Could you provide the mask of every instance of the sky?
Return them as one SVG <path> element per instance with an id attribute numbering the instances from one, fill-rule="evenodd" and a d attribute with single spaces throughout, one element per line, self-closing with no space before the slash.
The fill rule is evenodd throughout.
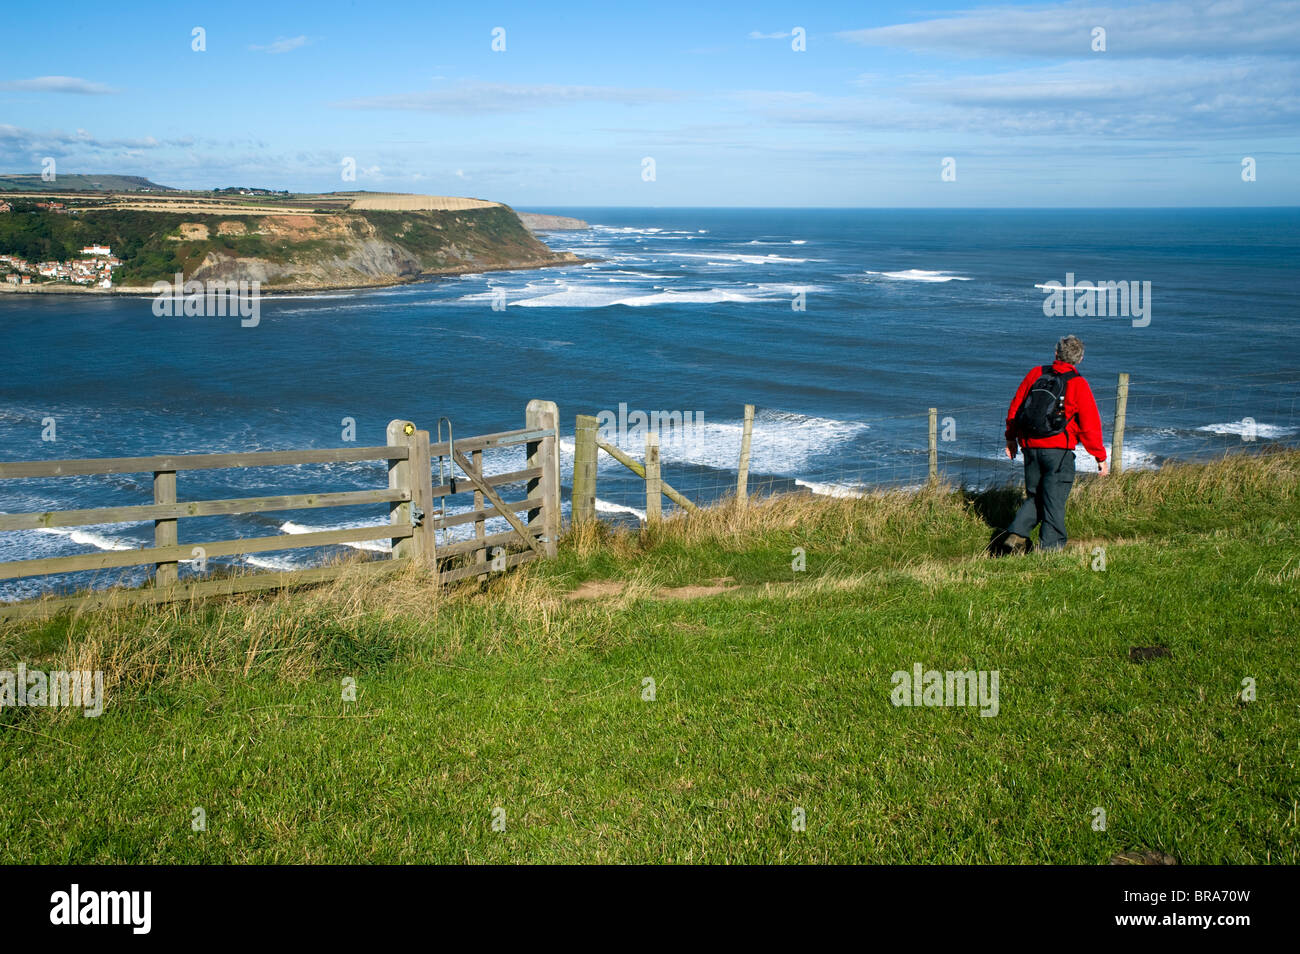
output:
<path id="1" fill-rule="evenodd" d="M 983 207 L 1300 206 L 1300 0 L 1010 3 L 809 2 L 485 3 L 320 2 L 296 4 L 124 2 L 59 4 L 57 22 L 37 22 L 38 8 L 12 10 L 0 65 L 0 171 L 39 173 L 47 156 L 61 173 L 120 173 L 183 188 L 250 186 L 298 191 L 370 190 L 476 196 L 535 211 L 576 206 Z"/>

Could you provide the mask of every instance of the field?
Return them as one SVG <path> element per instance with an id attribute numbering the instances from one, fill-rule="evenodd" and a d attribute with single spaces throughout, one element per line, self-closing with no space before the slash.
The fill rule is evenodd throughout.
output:
<path id="1" fill-rule="evenodd" d="M 369 194 L 359 196 L 350 207 L 356 210 L 400 211 L 462 211 L 471 209 L 500 207 L 500 203 L 477 199 L 460 197 L 396 194 Z"/>
<path id="2" fill-rule="evenodd" d="M 1121 851 L 1160 851 L 1183 863 L 1299 863 L 1297 741 L 1300 705 L 1294 642 L 1300 617 L 1300 455 L 1294 451 L 1080 481 L 1070 504 L 1071 546 L 1062 553 L 990 560 L 981 551 L 1017 497 L 1007 490 L 972 497 L 945 487 L 852 500 L 788 497 L 673 519 L 639 536 L 602 529 L 569 536 L 557 559 L 439 596 L 413 573 L 373 586 L 354 581 L 260 598 L 9 625 L 0 631 L 0 668 L 104 669 L 109 699 L 101 718 L 26 708 L 0 710 L 0 860 L 7 862 L 1010 862 L 1102 864 Z M 977 708 L 894 706 L 891 674 L 923 668 L 999 672 L 998 715 L 983 718 Z M 1156 645 L 1169 654 L 1137 663 L 1129 650 Z"/>

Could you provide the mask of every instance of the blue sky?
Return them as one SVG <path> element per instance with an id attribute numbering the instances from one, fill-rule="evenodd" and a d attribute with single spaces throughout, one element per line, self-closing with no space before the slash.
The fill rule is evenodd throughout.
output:
<path id="1" fill-rule="evenodd" d="M 181 188 L 250 185 L 297 190 L 361 189 L 480 196 L 527 208 L 597 205 L 1033 207 L 1298 205 L 1300 195 L 1300 0 L 996 4 L 607 2 L 558 4 L 317 3 L 307 4 L 60 4 L 56 21 L 10 17 L 0 72 L 0 170 L 39 173 L 42 157 L 53 156 L 60 172 L 131 173 Z M 1242 181 L 1242 158 L 1255 159 L 1256 182 Z M 355 159 L 356 182 L 342 181 L 343 158 Z M 955 181 L 940 177 L 944 158 L 955 159 Z M 205 30 L 206 51 L 192 50 L 195 27 Z M 504 28 L 505 51 L 491 49 L 497 27 Z M 1093 50 L 1096 27 L 1105 29 L 1105 51 Z M 654 181 L 642 177 L 645 158 L 654 159 Z M 802 28 L 806 50 L 793 49 L 795 28 Z"/>

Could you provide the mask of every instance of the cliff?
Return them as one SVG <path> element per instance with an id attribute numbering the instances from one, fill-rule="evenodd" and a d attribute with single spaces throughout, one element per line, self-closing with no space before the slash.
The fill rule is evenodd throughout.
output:
<path id="1" fill-rule="evenodd" d="M 298 290 L 389 285 L 440 274 L 541 267 L 580 261 L 570 253 L 556 253 L 536 239 L 510 207 L 480 200 L 439 200 L 443 207 L 399 208 L 331 208 L 322 196 L 314 203 L 295 196 L 291 206 L 229 202 L 206 195 L 141 201 L 104 195 L 98 202 L 61 211 L 37 208 L 34 200 L 15 200 L 14 212 L 0 214 L 0 254 L 11 254 L 32 262 L 73 260 L 85 244 L 110 245 L 123 264 L 113 274 L 115 291 L 146 290 L 156 281 L 172 281 L 178 272 L 187 280 L 259 281 L 264 290 Z M 34 284 L 21 290 L 81 290 L 64 284 Z"/>
<path id="2" fill-rule="evenodd" d="M 224 219 L 207 225 L 206 237 L 195 231 L 179 243 L 178 254 L 186 262 L 186 278 L 260 281 L 263 288 L 359 287 L 415 280 L 424 276 L 504 269 L 542 267 L 576 261 L 575 255 L 556 253 L 532 236 L 508 207 L 498 206 L 454 211 L 354 211 L 325 215 L 273 215 L 252 217 L 246 221 Z"/>
<path id="3" fill-rule="evenodd" d="M 588 223 L 580 219 L 570 217 L 536 213 L 519 212 L 518 217 L 527 228 L 533 231 L 585 230 L 591 227 Z"/>

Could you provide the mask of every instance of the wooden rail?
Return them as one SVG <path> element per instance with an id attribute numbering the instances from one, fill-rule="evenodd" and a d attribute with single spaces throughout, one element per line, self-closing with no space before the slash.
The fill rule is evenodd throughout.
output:
<path id="1" fill-rule="evenodd" d="M 571 519 L 574 525 L 595 520 L 595 508 L 598 452 L 602 450 L 645 482 L 646 522 L 654 522 L 662 518 L 661 496 L 665 496 L 682 508 L 689 511 L 699 510 L 698 506 L 663 478 L 658 434 L 652 430 L 646 433 L 645 464 L 638 462 L 616 445 L 602 440 L 598 432 L 598 417 L 580 414 L 576 418 L 574 468 Z M 749 453 L 754 407 L 746 404 L 737 492 L 738 503 L 743 507 L 747 499 Z"/>
<path id="2" fill-rule="evenodd" d="M 533 401 L 528 404 L 524 428 L 464 438 L 431 444 L 428 432 L 403 419 L 390 422 L 384 446 L 46 461 L 0 462 L 0 480 L 150 472 L 153 477 L 153 502 L 139 505 L 0 514 L 0 532 L 121 523 L 154 522 L 154 546 L 0 562 L 0 580 L 152 565 L 152 585 L 144 588 L 118 588 L 30 602 L 0 604 L 0 619 L 41 617 L 61 612 L 248 592 L 326 581 L 348 572 L 376 574 L 410 562 L 426 566 L 445 584 L 555 554 L 560 522 L 557 410 L 552 402 Z M 178 500 L 178 473 L 206 469 L 278 467 L 373 460 L 387 463 L 387 487 L 206 500 Z M 179 543 L 180 521 L 189 518 L 364 505 L 389 505 L 388 520 L 372 526 L 221 540 Z M 301 570 L 231 575 L 217 579 L 178 579 L 181 563 L 263 552 L 361 543 L 390 540 L 392 558 L 353 565 L 332 565 Z M 514 447 L 525 444 L 528 467 L 491 476 L 483 474 L 484 452 Z M 452 478 L 436 487 L 432 485 L 432 456 L 453 460 Z M 452 515 L 441 508 L 449 497 L 471 493 L 475 502 L 471 511 Z M 438 545 L 438 533 L 474 523 L 473 537 Z M 523 483 L 528 487 L 523 497 L 506 503 L 497 488 Z M 510 532 L 486 534 L 485 521 L 498 518 L 507 522 Z M 471 566 L 457 565 L 468 555 Z"/>
<path id="3" fill-rule="evenodd" d="M 616 445 L 599 437 L 599 417 L 592 415 L 577 415 L 575 423 L 575 442 L 571 518 L 574 525 L 595 521 L 598 454 L 603 451 L 644 481 L 646 493 L 646 523 L 652 522 L 662 517 L 661 494 L 688 511 L 700 509 L 663 478 L 659 443 L 654 433 L 647 433 L 645 464 L 638 462 Z M 747 505 L 754 413 L 755 407 L 747 403 L 744 407 L 737 476 L 736 505 L 743 508 Z M 1113 474 L 1121 473 L 1129 383 L 1129 373 L 1119 373 L 1110 459 Z M 933 485 L 940 477 L 938 407 L 929 407 L 925 416 L 927 420 L 928 479 Z M 954 439 L 945 435 L 944 440 Z"/>
<path id="4" fill-rule="evenodd" d="M 645 480 L 647 476 L 645 467 L 626 454 L 616 446 L 597 439 L 596 445 L 599 449 L 604 451 L 639 477 Z M 697 506 L 660 477 L 658 481 L 658 489 L 681 507 L 688 510 L 698 510 Z"/>
<path id="5" fill-rule="evenodd" d="M 24 478 L 197 470 L 367 461 L 397 457 L 404 460 L 408 453 L 406 447 L 359 447 L 355 448 L 301 450 L 297 451 L 178 455 L 128 458 L 116 458 L 0 463 L 0 478 Z"/>

